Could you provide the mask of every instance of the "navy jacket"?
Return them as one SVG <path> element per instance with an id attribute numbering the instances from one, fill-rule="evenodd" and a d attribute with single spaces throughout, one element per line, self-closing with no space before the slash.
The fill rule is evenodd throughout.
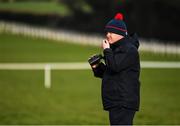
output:
<path id="1" fill-rule="evenodd" d="M 103 51 L 104 54 L 105 64 L 101 63 L 94 70 L 93 68 L 94 76 L 97 77 L 102 78 L 102 97 L 103 105 L 105 110 L 108 110 L 114 107 L 124 107 L 135 110 L 139 110 L 140 94 L 140 84 L 139 80 L 140 72 L 140 62 L 138 50 L 139 44 L 138 38 L 137 37 L 135 33 L 133 36 L 127 37 L 122 39 L 115 43 L 109 46 L 111 47 Z"/>

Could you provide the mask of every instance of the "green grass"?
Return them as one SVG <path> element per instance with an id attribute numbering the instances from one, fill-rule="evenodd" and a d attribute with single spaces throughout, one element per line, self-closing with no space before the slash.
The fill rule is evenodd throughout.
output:
<path id="1" fill-rule="evenodd" d="M 0 124 L 109 124 L 108 119 L 108 113 L 102 110 L 100 88 L 100 80 L 93 78 L 91 71 L 87 70 L 88 71 L 52 71 L 52 88 L 48 89 L 44 88 L 43 81 L 43 71 L 0 71 L 0 86 L 1 84 L 0 93 L 1 91 L 0 100 L 0 112 L 1 110 L 0 119 Z M 143 69 L 141 75 L 141 109 L 137 114 L 134 121 L 135 124 L 180 124 L 179 117 L 180 119 L 180 103 L 179 101 L 180 95 L 179 91 L 180 87 L 180 80 L 179 78 L 180 70 L 155 69 L 147 70 L 149 69 Z"/>
<path id="2" fill-rule="evenodd" d="M 91 70 L 52 70 L 52 86 L 49 90 L 44 87 L 44 71 L 36 70 L 0 70 L 0 124 L 109 124 L 108 113 L 102 110 L 101 95 L 101 80 L 94 78 Z M 180 92 L 179 94 L 180 86 L 180 69 L 141 69 L 141 105 L 140 110 L 136 115 L 134 122 L 136 124 L 180 124 Z M 78 61 L 86 62 L 89 56 L 95 53 L 100 53 L 102 50 L 96 47 L 71 44 L 46 40 L 6 34 L 0 34 L 0 63 L 11 62 L 80 62 Z M 180 59 L 178 55 L 160 54 L 155 55 L 155 54 L 145 52 L 141 52 L 141 60 L 156 60 L 179 61 Z"/>
<path id="3" fill-rule="evenodd" d="M 140 52 L 140 59 L 144 61 L 150 61 L 148 60 L 157 61 L 180 61 L 180 54 L 176 54 L 164 53 L 159 53 L 145 52 Z"/>
<path id="4" fill-rule="evenodd" d="M 86 62 L 89 56 L 97 53 L 101 53 L 102 51 L 103 50 L 97 47 L 81 45 L 65 43 L 65 42 L 58 42 L 50 40 L 39 39 L 35 38 L 33 39 L 29 37 L 5 34 L 0 34 L 0 62 L 77 62 L 81 61 L 82 62 Z M 142 60 L 165 61 L 180 61 L 180 55 L 164 54 L 155 54 L 147 52 L 140 52 L 141 61 Z"/>
<path id="5" fill-rule="evenodd" d="M 0 82 L 1 87 L 0 90 L 1 94 L 0 103 L 1 104 L 0 109 L 1 112 L 0 117 L 0 124 L 108 124 L 107 113 L 102 110 L 101 102 L 100 97 L 100 81 L 92 77 L 92 73 L 89 71 L 52 71 L 52 82 L 53 84 L 51 89 L 45 89 L 43 83 L 43 71 L 1 71 L 0 74 L 1 77 Z"/>
<path id="6" fill-rule="evenodd" d="M 0 62 L 77 62 L 79 61 L 83 62 L 87 62 L 88 57 L 93 54 L 98 53 L 100 53 L 101 50 L 97 48 L 90 46 L 86 46 L 73 44 L 63 43 L 64 42 L 59 43 L 54 41 L 48 40 L 38 39 L 34 39 L 26 37 L 13 35 L 4 34 L 0 34 Z"/>
<path id="7" fill-rule="evenodd" d="M 65 5 L 55 2 L 51 1 L 53 2 L 44 1 L 38 2 L 28 1 L 30 2 L 21 1 L 23 2 L 0 2 L 0 10 L 9 10 L 16 11 L 20 11 L 24 12 L 23 11 L 35 13 L 42 13 L 42 14 L 46 13 L 50 13 L 63 15 L 66 16 L 64 15 L 69 15 L 70 13 L 68 9 Z"/>
<path id="8" fill-rule="evenodd" d="M 136 119 L 135 118 L 137 124 L 165 124 L 163 125 L 170 124 L 180 124 L 180 119 L 179 121 L 180 115 L 180 100 L 179 102 L 180 96 L 180 91 L 179 93 L 180 87 L 180 80 L 179 76 L 180 72 L 180 69 L 142 69 L 141 74 L 141 109 L 139 113 L 137 114 Z"/>

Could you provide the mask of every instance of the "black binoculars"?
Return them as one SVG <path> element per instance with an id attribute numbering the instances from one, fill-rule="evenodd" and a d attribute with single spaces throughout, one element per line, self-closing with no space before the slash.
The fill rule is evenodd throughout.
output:
<path id="1" fill-rule="evenodd" d="M 99 64 L 101 59 L 105 58 L 100 54 L 96 54 L 94 55 L 88 59 L 89 64 L 92 65 Z"/>

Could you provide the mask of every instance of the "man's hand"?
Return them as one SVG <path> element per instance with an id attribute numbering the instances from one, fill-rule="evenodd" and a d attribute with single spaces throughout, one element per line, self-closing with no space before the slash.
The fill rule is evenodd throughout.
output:
<path id="1" fill-rule="evenodd" d="M 109 44 L 108 40 L 105 39 L 104 41 L 103 39 L 102 46 L 103 49 L 110 48 L 110 44 Z"/>
<path id="2" fill-rule="evenodd" d="M 95 64 L 90 67 L 95 68 L 98 66 L 98 65 L 99 64 Z"/>

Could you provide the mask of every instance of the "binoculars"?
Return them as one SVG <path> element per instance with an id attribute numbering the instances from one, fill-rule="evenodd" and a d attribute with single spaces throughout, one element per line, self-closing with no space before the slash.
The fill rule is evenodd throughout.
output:
<path id="1" fill-rule="evenodd" d="M 88 59 L 88 61 L 91 66 L 97 64 L 99 64 L 101 59 L 105 58 L 100 54 L 96 54 L 94 55 Z"/>

